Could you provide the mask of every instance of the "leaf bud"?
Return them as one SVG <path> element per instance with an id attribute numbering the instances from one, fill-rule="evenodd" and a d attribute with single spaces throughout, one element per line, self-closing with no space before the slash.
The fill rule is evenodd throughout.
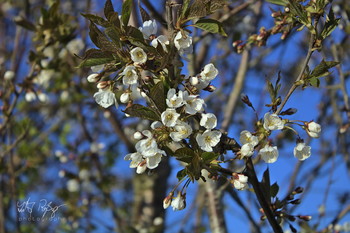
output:
<path id="1" fill-rule="evenodd" d="M 292 115 L 296 113 L 297 111 L 297 109 L 295 108 L 288 108 L 288 109 L 280 113 L 280 115 L 283 115 L 281 116 L 286 115 Z"/>
<path id="2" fill-rule="evenodd" d="M 298 215 L 300 216 L 296 216 L 300 219 L 306 221 L 310 221 L 312 218 L 312 216 L 307 215 L 309 216 L 304 216 Z"/>
<path id="3" fill-rule="evenodd" d="M 202 90 L 205 90 L 209 92 L 214 92 L 216 89 L 216 87 L 212 85 L 208 85 L 207 87 Z"/>
<path id="4" fill-rule="evenodd" d="M 301 203 L 301 200 L 300 199 L 296 199 L 290 202 L 290 203 L 294 205 L 297 205 Z"/>

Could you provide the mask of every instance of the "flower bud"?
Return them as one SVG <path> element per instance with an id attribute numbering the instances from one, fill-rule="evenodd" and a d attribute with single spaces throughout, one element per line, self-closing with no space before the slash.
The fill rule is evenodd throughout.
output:
<path id="1" fill-rule="evenodd" d="M 290 202 L 290 203 L 294 205 L 297 205 L 301 203 L 301 200 L 300 199 L 296 199 Z"/>
<path id="2" fill-rule="evenodd" d="M 170 192 L 168 196 L 163 200 L 163 208 L 166 209 L 171 205 L 173 196 L 173 192 Z"/>
<path id="3" fill-rule="evenodd" d="M 138 132 L 135 132 L 133 136 L 135 140 L 139 140 L 143 138 L 143 134 L 142 136 L 141 132 L 137 131 Z"/>
<path id="4" fill-rule="evenodd" d="M 295 108 L 288 108 L 288 109 L 280 113 L 280 115 L 292 115 L 296 113 L 297 111 L 297 109 Z"/>
<path id="5" fill-rule="evenodd" d="M 176 196 L 172 202 L 171 201 L 171 206 L 172 206 L 174 211 L 181 210 L 185 208 L 186 206 L 186 194 L 181 194 L 183 193 L 179 192 L 177 198 Z"/>
<path id="6" fill-rule="evenodd" d="M 301 187 L 298 187 L 293 191 L 299 194 L 303 192 L 305 190 Z"/>
<path id="7" fill-rule="evenodd" d="M 252 107 L 252 104 L 249 98 L 246 94 L 242 93 L 241 95 L 241 99 L 243 103 L 244 103 L 250 107 Z"/>
<path id="8" fill-rule="evenodd" d="M 136 172 L 137 174 L 141 174 L 144 173 L 147 168 L 147 165 L 146 160 L 142 161 L 137 167 Z"/>
<path id="9" fill-rule="evenodd" d="M 190 77 L 190 80 L 189 81 L 192 86 L 196 86 L 199 82 L 198 77 L 194 76 L 196 77 Z"/>
<path id="10" fill-rule="evenodd" d="M 91 83 L 95 83 L 99 81 L 101 77 L 100 78 L 100 74 L 96 73 L 92 73 L 94 74 L 90 74 L 87 78 L 87 81 Z"/>
<path id="11" fill-rule="evenodd" d="M 5 80 L 12 80 L 14 78 L 15 74 L 13 71 L 9 70 L 5 72 L 4 77 Z"/>
<path id="12" fill-rule="evenodd" d="M 307 127 L 306 131 L 310 137 L 317 138 L 320 136 L 321 130 L 321 126 L 317 123 L 312 121 L 308 123 L 305 123 L 306 127 Z"/>
<path id="13" fill-rule="evenodd" d="M 300 216 L 296 216 L 300 219 L 306 221 L 310 221 L 312 218 L 312 216 L 304 216 L 298 215 Z"/>
<path id="14" fill-rule="evenodd" d="M 273 12 L 271 15 L 271 17 L 275 18 L 281 16 L 282 15 L 280 11 L 275 11 L 277 12 Z"/>
<path id="15" fill-rule="evenodd" d="M 109 86 L 109 85 L 108 81 L 102 81 L 98 83 L 97 86 L 98 89 L 104 89 Z"/>
<path id="16" fill-rule="evenodd" d="M 123 93 L 120 97 L 120 99 L 121 103 L 125 103 L 129 102 L 130 98 L 130 93 L 124 92 L 126 93 Z"/>
<path id="17" fill-rule="evenodd" d="M 287 14 L 288 13 L 290 12 L 290 8 L 289 7 L 285 7 L 284 10 Z"/>
<path id="18" fill-rule="evenodd" d="M 214 92 L 216 89 L 216 87 L 212 85 L 208 85 L 207 87 L 202 90 L 205 90 L 209 92 Z"/>
<path id="19" fill-rule="evenodd" d="M 233 47 L 235 47 L 242 43 L 244 41 L 240 40 L 236 40 L 238 41 L 234 41 L 232 44 Z"/>

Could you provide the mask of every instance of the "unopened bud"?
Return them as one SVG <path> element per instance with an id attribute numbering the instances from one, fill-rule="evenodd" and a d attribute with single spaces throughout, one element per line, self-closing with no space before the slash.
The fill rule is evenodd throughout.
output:
<path id="1" fill-rule="evenodd" d="M 235 47 L 242 43 L 244 41 L 240 40 L 236 40 L 238 41 L 234 41 L 232 44 L 233 47 Z"/>
<path id="2" fill-rule="evenodd" d="M 216 89 L 216 87 L 212 85 L 208 85 L 207 87 L 202 90 L 205 90 L 209 92 L 214 92 Z"/>
<path id="3" fill-rule="evenodd" d="M 310 221 L 312 218 L 312 216 L 299 216 L 301 215 L 297 216 L 299 219 L 306 221 Z"/>
<path id="4" fill-rule="evenodd" d="M 271 15 L 272 18 L 273 16 L 273 18 L 281 16 L 283 14 L 279 11 L 275 12 L 274 11 Z"/>
<path id="5" fill-rule="evenodd" d="M 301 187 L 297 187 L 294 191 L 299 194 L 303 192 L 305 190 Z"/>
<path id="6" fill-rule="evenodd" d="M 124 92 L 126 93 L 123 93 L 120 97 L 121 104 L 122 103 L 128 103 L 130 99 L 130 93 Z"/>
<path id="7" fill-rule="evenodd" d="M 196 86 L 199 82 L 198 77 L 194 76 L 196 77 L 190 77 L 189 81 L 192 86 Z"/>
<path id="8" fill-rule="evenodd" d="M 141 132 L 137 131 L 138 132 L 135 132 L 133 136 L 135 140 L 139 140 L 143 138 L 143 134 L 142 136 Z"/>
<path id="9" fill-rule="evenodd" d="M 100 78 L 100 74 L 96 73 L 92 73 L 94 74 L 90 74 L 87 78 L 87 81 L 91 83 L 95 83 L 99 81 L 101 77 Z"/>
<path id="10" fill-rule="evenodd" d="M 291 195 L 288 195 L 286 199 L 289 201 L 294 199 L 294 195 L 290 194 Z"/>
<path id="11" fill-rule="evenodd" d="M 15 74 L 13 71 L 9 70 L 10 71 L 6 71 L 4 75 L 4 79 L 7 80 L 12 80 L 14 78 Z"/>
<path id="12" fill-rule="evenodd" d="M 240 45 L 238 45 L 237 48 L 237 53 L 242 53 L 246 45 L 244 44 Z"/>
<path id="13" fill-rule="evenodd" d="M 266 220 L 267 217 L 264 215 L 260 217 L 261 222 L 262 221 Z"/>
<path id="14" fill-rule="evenodd" d="M 249 98 L 246 94 L 242 93 L 241 95 L 241 99 L 243 103 L 244 103 L 250 107 L 252 107 L 252 104 Z"/>
<path id="15" fill-rule="evenodd" d="M 296 205 L 300 204 L 301 202 L 301 200 L 300 199 L 296 199 L 292 201 L 289 203 Z"/>
<path id="16" fill-rule="evenodd" d="M 280 115 L 292 115 L 296 113 L 297 111 L 297 109 L 295 108 L 288 108 L 288 109 L 280 113 Z"/>
<path id="17" fill-rule="evenodd" d="M 98 89 L 104 89 L 109 86 L 109 85 L 108 81 L 102 81 L 98 83 L 97 86 Z"/>
<path id="18" fill-rule="evenodd" d="M 285 7 L 284 10 L 287 14 L 288 13 L 290 12 L 290 8 L 289 7 Z"/>
<path id="19" fill-rule="evenodd" d="M 163 207 L 164 209 L 168 208 L 171 204 L 173 196 L 173 192 L 170 192 L 168 196 L 163 200 Z"/>
<path id="20" fill-rule="evenodd" d="M 289 215 L 288 218 L 288 220 L 293 222 L 297 219 L 293 216 Z"/>

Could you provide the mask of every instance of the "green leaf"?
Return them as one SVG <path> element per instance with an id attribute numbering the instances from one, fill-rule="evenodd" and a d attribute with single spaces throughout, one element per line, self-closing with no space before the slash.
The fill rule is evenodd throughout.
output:
<path id="1" fill-rule="evenodd" d="M 324 39 L 330 35 L 335 29 L 338 25 L 340 20 L 340 18 L 335 18 L 334 12 L 333 11 L 331 7 L 326 21 L 326 22 L 322 31 L 321 34 L 322 39 Z"/>
<path id="2" fill-rule="evenodd" d="M 339 64 L 340 64 L 340 62 L 330 61 L 326 61 L 322 60 L 320 64 L 316 66 L 314 70 L 311 72 L 310 77 L 311 78 L 318 78 L 329 75 L 329 71 L 328 70 L 333 67 Z"/>
<path id="3" fill-rule="evenodd" d="M 124 112 L 128 114 L 132 117 L 136 117 L 144 119 L 146 119 L 154 121 L 158 121 L 160 120 L 160 116 L 152 109 L 148 107 L 143 106 L 138 104 L 133 104 L 133 105 L 127 108 L 126 108 Z"/>
<path id="4" fill-rule="evenodd" d="M 228 36 L 227 35 L 224 30 L 222 25 L 219 21 L 212 19 L 201 19 L 197 21 L 193 26 L 209 32 L 214 33 L 218 33 L 224 36 Z"/>
<path id="5" fill-rule="evenodd" d="M 106 27 L 109 25 L 109 22 L 104 19 L 101 17 L 96 15 L 90 14 L 85 14 L 81 13 L 82 16 L 94 23 L 101 26 Z"/>
<path id="6" fill-rule="evenodd" d="M 106 0 L 106 2 L 104 8 L 104 13 L 105 17 L 109 20 L 112 13 L 113 15 L 114 11 L 114 10 L 111 0 Z"/>
<path id="7" fill-rule="evenodd" d="M 222 8 L 226 3 L 226 1 L 224 0 L 195 0 L 191 6 L 189 7 L 188 11 L 187 21 L 193 19 L 197 18 L 201 18 L 211 14 L 217 10 Z"/>
<path id="8" fill-rule="evenodd" d="M 122 6 L 122 22 L 124 26 L 127 26 L 128 23 L 130 18 L 132 8 L 133 0 L 125 0 L 125 1 Z"/>
<path id="9" fill-rule="evenodd" d="M 28 30 L 32 31 L 36 31 L 36 26 L 28 20 L 23 18 L 24 17 L 19 17 L 21 18 L 16 19 L 18 18 L 15 19 L 15 23 L 20 26 Z"/>
<path id="10" fill-rule="evenodd" d="M 277 5 L 286 6 L 288 2 L 287 0 L 266 0 L 267 2 Z"/>
<path id="11" fill-rule="evenodd" d="M 178 160 L 188 163 L 191 163 L 193 159 L 195 156 L 195 154 L 193 150 L 189 148 L 185 147 L 183 148 L 181 148 L 175 151 L 174 157 Z"/>
<path id="12" fill-rule="evenodd" d="M 180 181 L 185 177 L 186 177 L 187 174 L 185 169 L 181 169 L 183 170 L 178 171 L 176 176 L 179 181 Z"/>
<path id="13" fill-rule="evenodd" d="M 276 181 L 271 187 L 270 189 L 271 197 L 276 197 L 279 191 L 279 186 Z"/>
<path id="14" fill-rule="evenodd" d="M 93 66 L 98 65 L 109 63 L 116 60 L 114 56 L 111 53 L 97 49 L 90 49 L 88 50 L 87 50 L 83 58 L 83 60 L 78 67 L 80 68 L 83 67 L 89 67 Z"/>
<path id="15" fill-rule="evenodd" d="M 268 80 L 267 83 L 267 88 L 270 95 L 271 101 L 271 103 L 272 101 L 273 103 L 276 98 L 275 88 L 274 88 L 272 83 Z"/>
<path id="16" fill-rule="evenodd" d="M 309 83 L 313 86 L 315 87 L 319 87 L 320 83 L 320 80 L 318 78 L 314 77 L 313 77 L 309 79 Z"/>
<path id="17" fill-rule="evenodd" d="M 165 111 L 166 107 L 165 96 L 164 90 L 164 86 L 162 81 L 160 81 L 154 86 L 153 86 L 150 92 L 150 97 L 153 101 L 156 106 L 160 112 L 161 112 Z"/>
<path id="18" fill-rule="evenodd" d="M 188 11 L 191 0 L 184 0 L 181 7 L 179 19 L 179 20 L 183 21 L 180 23 L 182 23 L 186 22 L 187 14 L 188 16 Z"/>
<path id="19" fill-rule="evenodd" d="M 205 163 L 206 162 L 210 162 L 218 158 L 219 155 L 213 152 L 203 152 L 201 155 L 201 156 Z"/>

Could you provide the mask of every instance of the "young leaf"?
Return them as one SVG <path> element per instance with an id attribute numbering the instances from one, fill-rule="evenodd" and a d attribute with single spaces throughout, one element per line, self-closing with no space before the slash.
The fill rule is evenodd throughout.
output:
<path id="1" fill-rule="evenodd" d="M 332 8 L 330 8 L 327 20 L 321 33 L 322 40 L 323 39 L 324 39 L 330 35 L 335 29 L 338 25 L 340 20 L 340 18 L 335 18 L 334 12 L 333 12 Z"/>
<path id="2" fill-rule="evenodd" d="M 127 26 L 128 23 L 130 18 L 132 8 L 133 0 L 127 0 L 123 3 L 122 8 L 122 22 L 124 26 Z"/>
<path id="3" fill-rule="evenodd" d="M 286 6 L 288 2 L 287 0 L 266 0 L 266 1 L 276 5 Z"/>
<path id="4" fill-rule="evenodd" d="M 219 155 L 213 152 L 203 152 L 201 155 L 201 156 L 205 163 L 206 162 L 210 162 L 216 159 L 217 159 L 217 158 Z"/>
<path id="5" fill-rule="evenodd" d="M 315 87 L 319 87 L 320 83 L 320 81 L 317 77 L 313 77 L 309 79 L 310 86 L 311 85 Z"/>
<path id="6" fill-rule="evenodd" d="M 16 24 L 28 30 L 32 31 L 36 31 L 36 29 L 35 25 L 28 20 L 21 17 L 17 18 L 16 17 L 15 22 Z"/>
<path id="7" fill-rule="evenodd" d="M 150 97 L 153 101 L 156 106 L 160 112 L 161 112 L 165 111 L 166 107 L 165 96 L 164 90 L 164 86 L 162 81 L 160 81 L 154 86 L 153 86 L 150 92 Z"/>
<path id="8" fill-rule="evenodd" d="M 224 30 L 222 25 L 219 21 L 212 19 L 200 19 L 192 26 L 194 26 L 203 30 L 213 33 L 218 33 L 224 36 L 228 36 L 227 35 Z"/>
<path id="9" fill-rule="evenodd" d="M 88 50 L 87 50 L 84 56 L 83 60 L 78 67 L 89 67 L 97 65 L 105 64 L 116 60 L 114 56 L 111 53 L 104 51 L 96 49 L 90 49 Z"/>
<path id="10" fill-rule="evenodd" d="M 101 26 L 106 27 L 109 25 L 108 21 L 107 21 L 101 17 L 96 15 L 90 14 L 85 14 L 81 13 L 82 16 L 94 23 Z"/>
<path id="11" fill-rule="evenodd" d="M 185 147 L 183 148 L 181 148 L 175 151 L 174 157 L 179 160 L 187 163 L 191 163 L 192 160 L 195 156 L 195 154 L 192 149 Z"/>
<path id="12" fill-rule="evenodd" d="M 148 107 L 143 106 L 138 104 L 133 104 L 133 105 L 127 108 L 123 111 L 132 117 L 137 117 L 139 118 L 146 119 L 154 121 L 160 121 L 160 118 L 154 110 Z"/>
<path id="13" fill-rule="evenodd" d="M 109 20 L 111 14 L 114 13 L 114 10 L 111 0 L 106 0 L 106 2 L 104 8 L 104 13 L 105 17 Z"/>
<path id="14" fill-rule="evenodd" d="M 176 176 L 180 182 L 184 177 L 186 177 L 187 173 L 186 175 L 186 171 L 187 170 L 183 169 L 179 171 L 178 171 Z"/>
<path id="15" fill-rule="evenodd" d="M 314 70 L 311 72 L 310 77 L 311 78 L 319 78 L 325 76 L 327 76 L 329 73 L 329 69 L 339 64 L 341 62 L 330 61 L 326 61 L 322 60 L 320 64 L 316 66 Z"/>

